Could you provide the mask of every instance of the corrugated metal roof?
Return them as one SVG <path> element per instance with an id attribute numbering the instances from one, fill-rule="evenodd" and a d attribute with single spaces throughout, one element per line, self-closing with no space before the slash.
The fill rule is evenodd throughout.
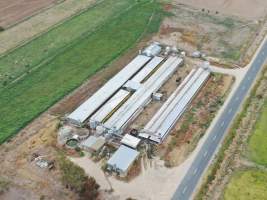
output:
<path id="1" fill-rule="evenodd" d="M 126 135 L 122 138 L 121 143 L 131 147 L 134 148 L 136 148 L 140 142 L 141 141 L 140 139 L 133 136 L 129 134 L 124 134 Z"/>
<path id="2" fill-rule="evenodd" d="M 95 151 L 98 151 L 105 143 L 105 139 L 103 137 L 99 137 L 91 136 L 89 137 L 85 140 L 81 142 L 81 146 L 84 148 L 89 148 Z"/>
<path id="3" fill-rule="evenodd" d="M 147 124 L 143 130 L 151 135 L 150 139 L 156 142 L 161 142 L 177 121 L 180 117 L 186 108 L 188 104 L 199 89 L 208 77 L 210 72 L 201 68 L 197 70 L 192 70 L 185 80 L 181 84 L 176 90 L 169 98 L 160 109 L 154 116 Z"/>
<path id="4" fill-rule="evenodd" d="M 107 100 L 128 80 L 150 60 L 152 58 L 142 55 L 138 55 L 126 66 L 118 73 L 112 78 L 102 87 L 87 100 L 82 104 L 68 116 L 68 119 L 77 123 L 82 123 L 91 115 Z"/>
<path id="5" fill-rule="evenodd" d="M 90 123 L 101 123 L 116 107 L 120 105 L 123 101 L 123 100 L 131 93 L 125 90 L 121 89 L 112 97 L 112 98 L 108 100 L 109 101 L 97 111 L 90 119 Z M 91 128 L 93 128 L 92 126 Z"/>
<path id="6" fill-rule="evenodd" d="M 163 58 L 159 57 L 155 56 L 157 57 L 155 57 L 134 76 L 131 80 L 136 82 L 140 83 L 155 69 L 163 60 Z"/>
<path id="7" fill-rule="evenodd" d="M 107 164 L 113 167 L 114 168 L 121 170 L 123 172 L 127 172 L 129 167 L 130 167 L 137 158 L 138 157 L 140 153 L 139 152 L 135 150 L 130 148 L 123 145 L 122 144 L 119 148 L 112 156 L 108 161 Z"/>
<path id="8" fill-rule="evenodd" d="M 157 91 L 162 85 L 174 72 L 177 68 L 177 67 L 181 65 L 183 61 L 181 58 L 175 57 L 169 57 L 165 63 L 134 93 L 125 103 L 123 106 L 118 109 L 108 121 L 104 124 L 106 128 L 111 129 L 119 130 L 125 127 L 130 120 L 134 117 L 135 117 L 138 112 L 141 109 L 148 103 L 151 98 L 152 93 Z"/>

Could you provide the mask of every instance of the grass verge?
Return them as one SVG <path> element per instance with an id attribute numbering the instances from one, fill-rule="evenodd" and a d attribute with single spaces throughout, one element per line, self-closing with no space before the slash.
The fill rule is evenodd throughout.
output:
<path id="1" fill-rule="evenodd" d="M 248 147 L 249 157 L 250 159 L 258 164 L 262 165 L 267 166 L 267 133 L 266 135 L 267 127 L 267 101 L 265 101 L 265 103 L 259 119 L 257 121 L 254 131 L 251 136 L 248 143 Z"/>
<path id="2" fill-rule="evenodd" d="M 224 199 L 227 200 L 236 200 L 240 199 L 245 200 L 261 200 L 266 199 L 267 195 L 267 173 L 263 171 L 254 169 L 249 170 L 236 172 L 231 179 L 230 183 L 228 184 L 224 193 Z"/>

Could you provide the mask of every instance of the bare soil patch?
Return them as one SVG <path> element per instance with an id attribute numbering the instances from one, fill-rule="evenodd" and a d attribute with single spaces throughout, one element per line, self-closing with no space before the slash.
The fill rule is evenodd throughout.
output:
<path id="1" fill-rule="evenodd" d="M 263 0 L 173 0 L 172 2 L 176 3 L 180 3 L 192 6 L 199 9 L 207 9 L 212 11 L 215 12 L 217 11 L 228 15 L 235 15 L 248 19 L 258 19 L 266 15 L 267 5 L 267 1 Z"/>
<path id="2" fill-rule="evenodd" d="M 10 184 L 8 190 L 1 195 L 0 199 L 6 200 L 13 199 L 39 199 L 43 198 L 48 199 L 76 199 L 75 195 L 61 185 L 60 176 L 60 172 L 57 166 L 55 169 L 51 170 L 39 168 L 31 158 L 34 152 L 45 157 L 44 158 L 52 161 L 56 159 L 57 153 L 56 149 L 54 148 L 56 140 L 56 133 L 59 120 L 53 116 L 46 114 L 44 114 L 27 127 L 11 141 L 2 145 L 1 144 L 0 157 L 1 161 L 0 176 L 6 178 Z"/>
<path id="3" fill-rule="evenodd" d="M 190 6 L 177 4 L 169 4 L 169 6 L 165 6 L 165 10 L 172 13 L 173 15 L 165 19 L 162 25 L 159 33 L 154 39 L 163 43 L 171 45 L 176 45 L 181 49 L 185 50 L 189 55 L 196 50 L 200 51 L 206 55 L 208 59 L 212 61 L 215 60 L 219 63 L 226 63 L 230 66 L 234 67 L 234 64 L 243 65 L 242 61 L 244 60 L 245 54 L 248 48 L 254 40 L 257 35 L 258 29 L 264 25 L 257 21 L 244 19 L 233 16 L 224 15 L 220 13 L 212 12 L 206 10 L 196 9 Z"/>
<path id="4" fill-rule="evenodd" d="M 38 11 L 44 8 L 52 5 L 57 3 L 60 0 L 7 0 L 0 0 L 0 26 L 1 26 L 5 28 L 11 25 L 19 22 L 28 17 L 33 15 L 34 14 Z"/>

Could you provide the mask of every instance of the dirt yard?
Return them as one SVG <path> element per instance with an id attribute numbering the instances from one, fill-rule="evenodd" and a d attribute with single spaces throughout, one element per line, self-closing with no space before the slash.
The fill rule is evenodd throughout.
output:
<path id="1" fill-rule="evenodd" d="M 1 195 L 0 199 L 6 200 L 29 199 L 72 199 L 77 197 L 61 185 L 60 177 L 60 173 L 57 167 L 51 170 L 39 168 L 31 159 L 31 158 L 34 153 L 38 154 L 51 161 L 56 159 L 57 153 L 55 149 L 56 133 L 59 120 L 55 117 L 48 114 L 43 114 L 41 117 L 34 121 L 31 125 L 27 127 L 10 142 L 2 145 L 0 152 L 1 167 L 0 170 L 0 176 L 9 182 L 8 190 Z"/>
<path id="2" fill-rule="evenodd" d="M 266 15 L 267 9 L 267 1 L 265 0 L 173 0 L 172 2 L 176 3 L 180 3 L 190 5 L 200 9 L 208 9 L 214 12 L 219 11 L 217 12 L 223 13 L 229 15 L 235 15 L 243 18 L 250 19 L 254 20 L 259 19 L 265 15 Z"/>
<path id="3" fill-rule="evenodd" d="M 19 22 L 26 18 L 31 16 L 40 10 L 47 7 L 57 3 L 60 0 L 7 0 L 0 0 L 0 24 L 3 28 L 7 28 L 7 27 Z"/>
<path id="4" fill-rule="evenodd" d="M 190 6 L 174 4 L 168 4 L 164 9 L 173 14 L 164 20 L 159 33 L 154 39 L 163 43 L 171 45 L 177 45 L 179 48 L 184 50 L 190 55 L 196 50 L 200 51 L 206 55 L 207 59 L 221 63 L 227 63 L 231 68 L 236 64 L 241 65 L 248 48 L 254 40 L 260 27 L 263 25 L 257 21 L 244 19 L 232 16 L 225 15 L 207 10 L 196 9 Z"/>

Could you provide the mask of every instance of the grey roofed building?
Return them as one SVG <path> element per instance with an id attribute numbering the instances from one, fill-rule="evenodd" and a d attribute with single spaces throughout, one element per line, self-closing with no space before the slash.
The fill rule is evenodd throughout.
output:
<path id="1" fill-rule="evenodd" d="M 105 143 L 105 139 L 103 137 L 99 137 L 91 136 L 89 137 L 85 140 L 81 142 L 81 148 L 88 151 L 96 152 L 100 150 L 103 146 Z"/>
<path id="2" fill-rule="evenodd" d="M 107 162 L 108 168 L 119 173 L 120 176 L 126 176 L 130 168 L 134 162 L 138 157 L 140 153 L 137 151 L 128 147 L 121 145 L 118 149 Z"/>

